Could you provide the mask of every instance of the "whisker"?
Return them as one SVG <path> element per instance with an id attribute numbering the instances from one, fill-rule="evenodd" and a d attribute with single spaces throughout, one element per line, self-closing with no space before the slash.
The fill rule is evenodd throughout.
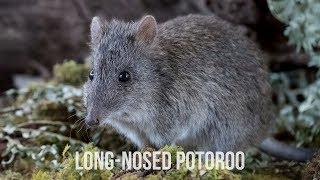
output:
<path id="1" fill-rule="evenodd" d="M 81 121 L 85 119 L 84 117 L 79 119 L 73 124 L 75 124 L 74 127 L 76 127 L 81 124 Z"/>
<path id="2" fill-rule="evenodd" d="M 69 134 L 70 139 L 73 131 L 74 130 L 84 121 L 81 120 L 84 120 L 84 117 L 79 119 L 73 124 L 75 125 L 71 125 L 70 133 Z M 81 130 L 80 128 L 79 132 Z"/>
<path id="3" fill-rule="evenodd" d="M 87 124 L 85 123 L 83 123 L 85 128 L 86 128 L 84 135 L 85 134 L 84 136 L 82 132 L 84 131 L 81 131 L 82 138 L 83 137 L 84 137 L 86 141 L 90 142 L 91 140 L 88 135 L 87 129 L 88 131 Z M 86 136 L 85 137 L 85 135 L 86 135 Z"/>
<path id="4" fill-rule="evenodd" d="M 69 132 L 69 138 L 71 138 L 72 134 L 72 132 L 73 128 L 71 128 Z"/>
<path id="5" fill-rule="evenodd" d="M 88 131 L 90 128 L 90 126 L 86 126 L 86 131 L 85 131 L 89 141 L 92 142 L 92 140 L 89 135 Z"/>
<path id="6" fill-rule="evenodd" d="M 78 133 L 81 131 L 85 124 L 84 122 L 80 122 L 83 123 L 80 128 L 77 132 Z"/>
<path id="7" fill-rule="evenodd" d="M 86 135 L 85 137 L 82 131 L 80 132 L 82 137 L 83 137 L 86 142 L 87 140 Z"/>
<path id="8" fill-rule="evenodd" d="M 79 132 L 86 142 L 86 138 L 81 130 L 82 130 L 82 129 L 85 125 L 85 123 L 81 121 L 82 124 L 79 130 L 77 130 L 77 134 L 79 134 Z"/>
<path id="9" fill-rule="evenodd" d="M 69 116 L 67 119 L 69 119 L 75 116 L 76 116 L 76 112 L 75 114 Z"/>

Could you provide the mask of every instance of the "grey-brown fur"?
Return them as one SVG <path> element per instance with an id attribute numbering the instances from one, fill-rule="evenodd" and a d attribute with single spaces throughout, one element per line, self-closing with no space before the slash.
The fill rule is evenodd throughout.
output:
<path id="1" fill-rule="evenodd" d="M 260 51 L 251 42 L 228 23 L 214 16 L 189 15 L 181 17 L 157 25 L 150 15 L 140 21 L 127 23 L 114 20 L 110 22 L 104 22 L 96 18 L 91 27 L 93 67 L 94 77 L 92 81 L 88 80 L 84 86 L 84 99 L 88 114 L 85 121 L 89 124 L 109 124 L 130 139 L 140 147 L 148 145 L 159 147 L 166 145 L 179 145 L 186 149 L 210 151 L 228 151 L 245 150 L 248 146 L 257 145 L 267 136 L 268 129 L 274 120 L 271 104 L 269 80 Z M 118 81 L 119 73 L 124 70 L 129 71 L 132 77 L 130 81 L 124 83 Z"/>

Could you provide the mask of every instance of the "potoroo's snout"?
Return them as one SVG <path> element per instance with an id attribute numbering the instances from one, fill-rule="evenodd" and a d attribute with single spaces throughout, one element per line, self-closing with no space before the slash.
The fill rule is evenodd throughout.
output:
<path id="1" fill-rule="evenodd" d="M 85 119 L 85 123 L 90 126 L 98 125 L 99 123 L 99 118 L 93 113 L 91 113 L 89 112 Z"/>

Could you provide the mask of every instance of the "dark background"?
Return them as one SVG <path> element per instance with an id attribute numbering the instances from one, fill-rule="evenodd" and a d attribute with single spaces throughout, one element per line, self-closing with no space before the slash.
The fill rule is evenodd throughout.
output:
<path id="1" fill-rule="evenodd" d="M 71 0 L 67 1 L 63 0 L 0 0 L 0 92 L 2 93 L 6 90 L 14 87 L 13 81 L 16 74 L 30 74 L 44 78 L 49 77 L 53 65 L 68 59 L 72 59 L 81 62 L 88 56 L 88 48 L 87 44 L 89 36 L 88 31 L 91 18 L 96 15 L 104 17 L 108 19 L 115 18 L 126 20 L 135 20 L 146 14 L 153 14 L 159 23 L 174 17 L 194 13 L 207 14 L 214 13 L 227 20 L 244 29 L 247 35 L 260 45 L 260 46 L 266 53 L 272 71 L 281 71 L 290 70 L 298 68 L 305 68 L 308 58 L 303 54 L 296 54 L 295 49 L 287 45 L 287 40 L 283 35 L 285 25 L 276 20 L 269 11 L 265 0 L 253 1 L 255 0 L 220 0 Z"/>

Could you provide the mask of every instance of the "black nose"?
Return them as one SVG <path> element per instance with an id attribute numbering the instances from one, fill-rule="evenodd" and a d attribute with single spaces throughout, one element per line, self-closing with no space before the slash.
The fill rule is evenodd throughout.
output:
<path id="1" fill-rule="evenodd" d="M 85 123 L 88 125 L 93 126 L 94 125 L 98 125 L 99 123 L 99 119 L 97 118 L 90 118 L 86 117 L 85 119 Z"/>

